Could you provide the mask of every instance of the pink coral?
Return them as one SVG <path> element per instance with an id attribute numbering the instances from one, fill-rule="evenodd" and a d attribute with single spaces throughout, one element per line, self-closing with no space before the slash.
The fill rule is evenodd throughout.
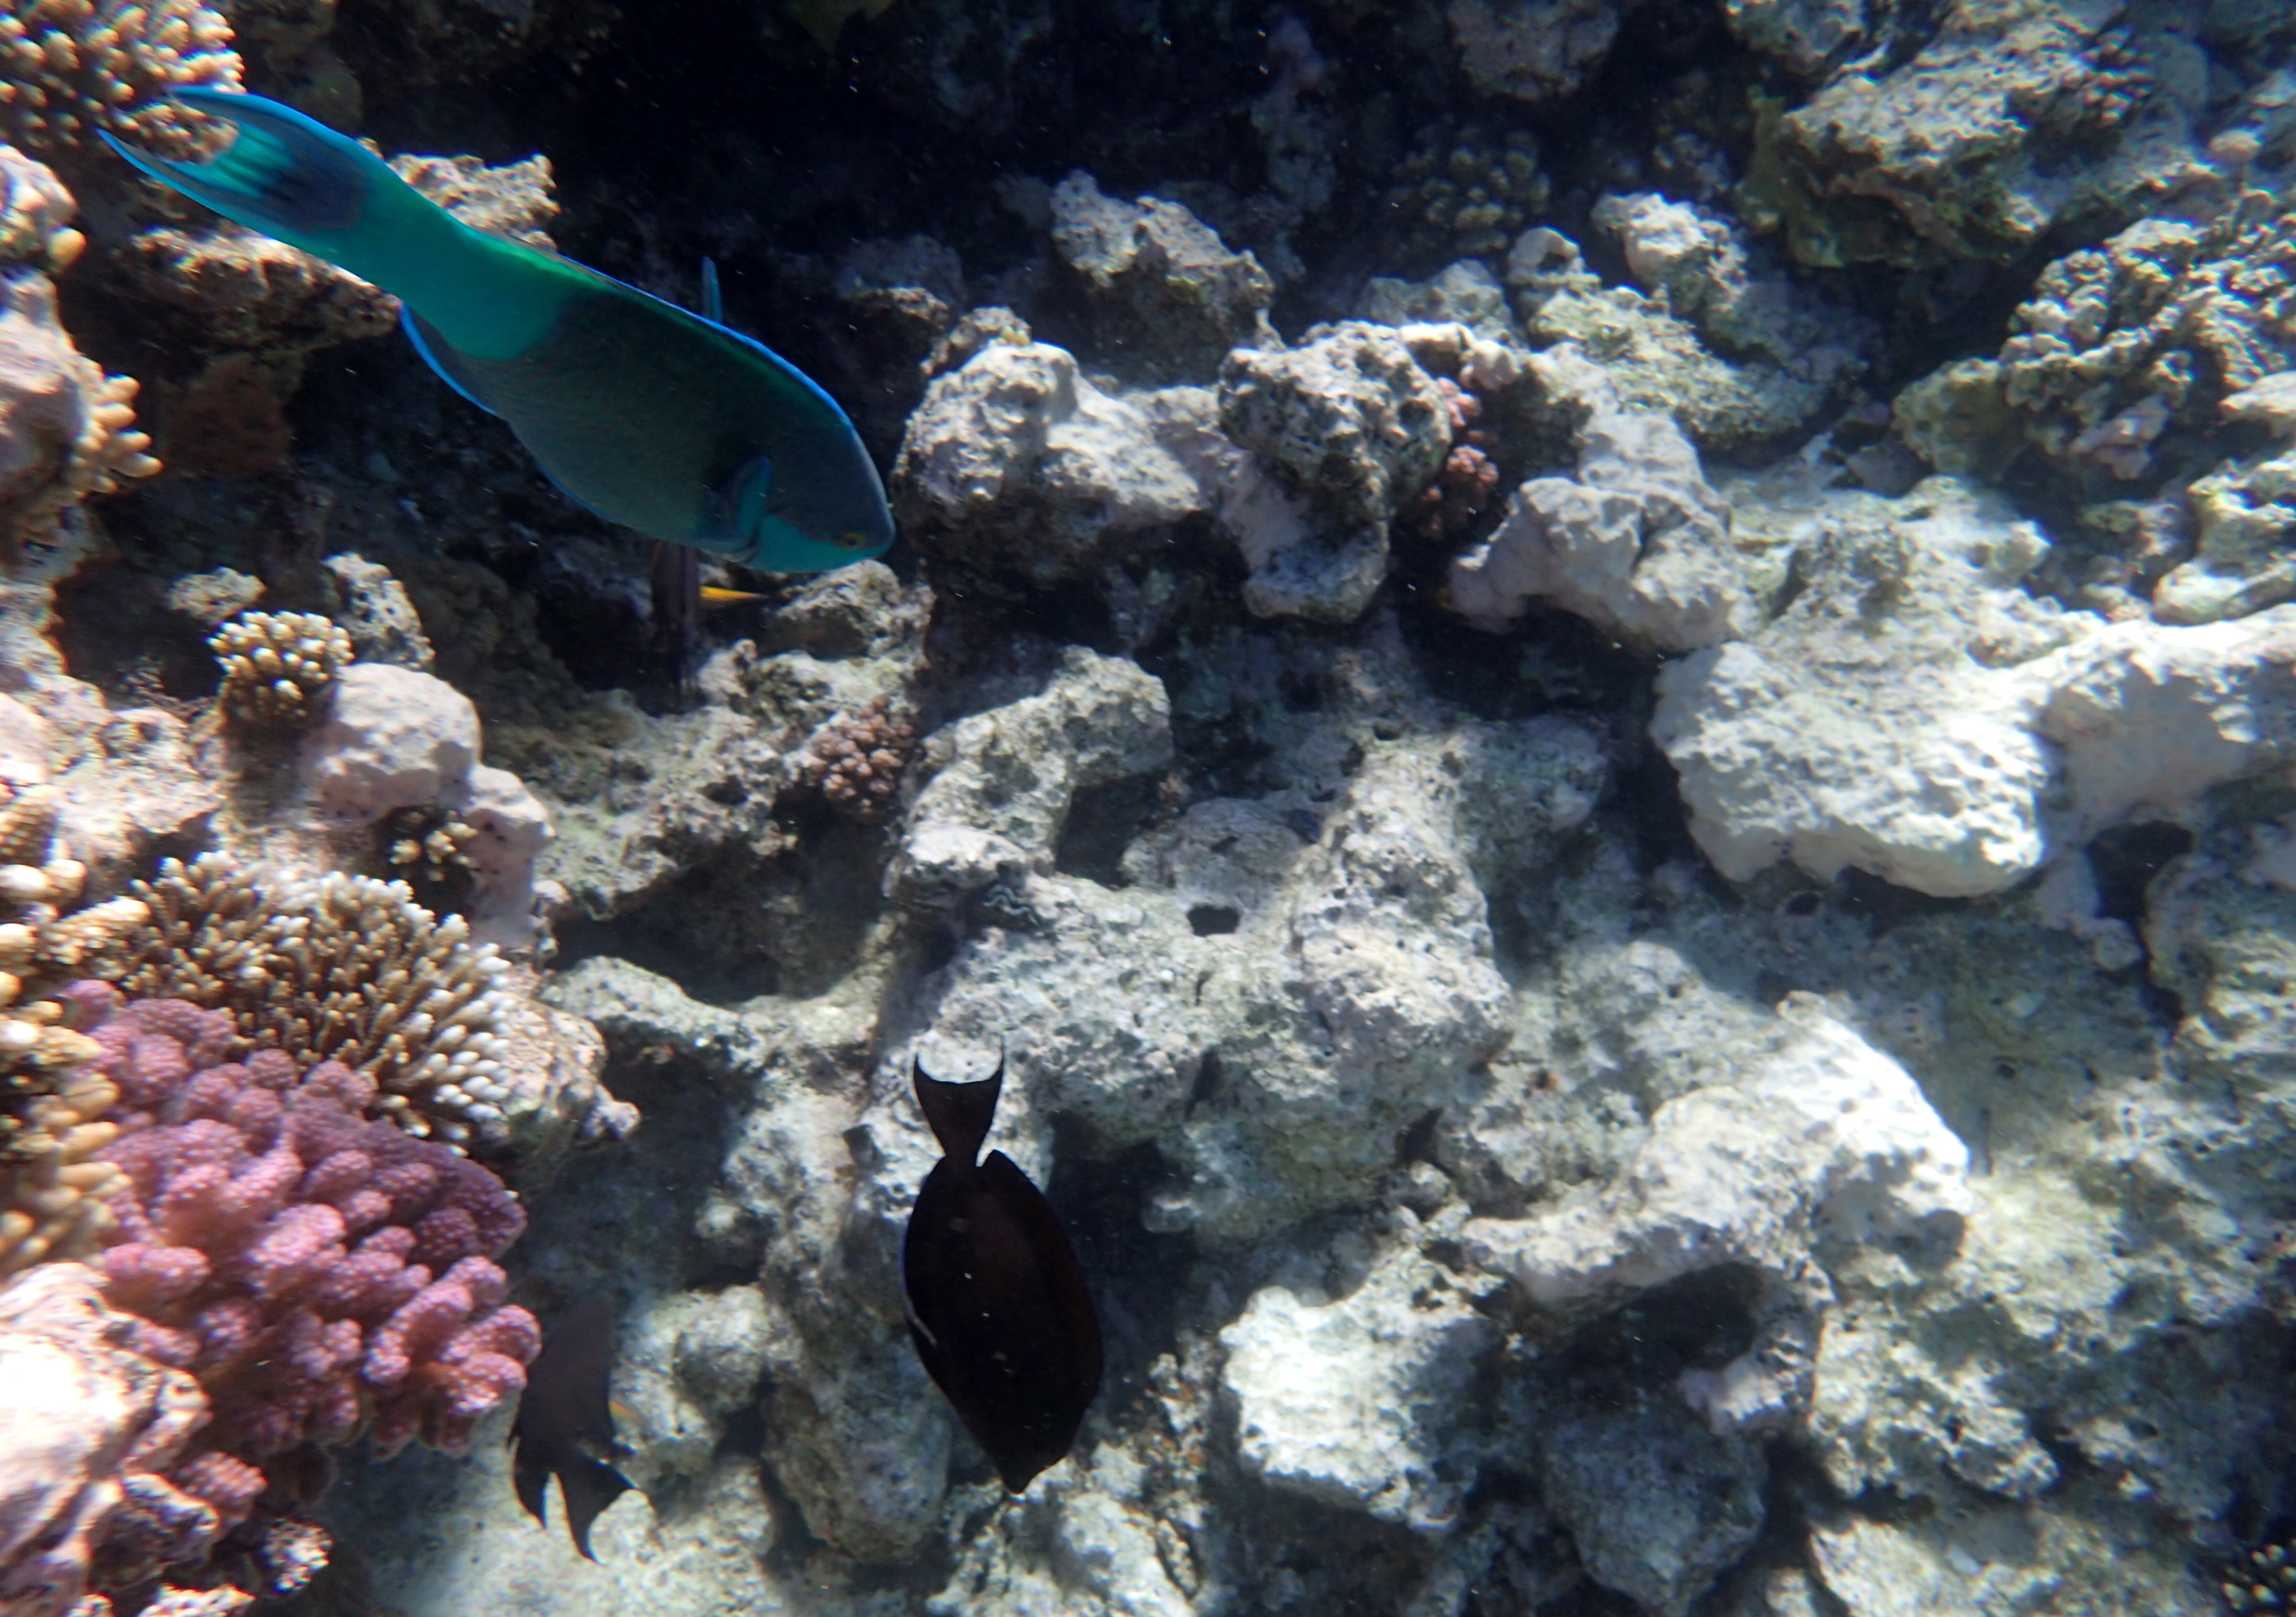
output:
<path id="1" fill-rule="evenodd" d="M 95 1030 L 105 1054 L 97 1064 L 120 1087 L 122 1136 L 106 1153 L 130 1181 L 112 1203 L 119 1227 L 102 1260 L 108 1301 L 138 1317 L 138 1349 L 197 1376 L 215 1408 L 215 1424 L 201 1434 L 198 1492 L 231 1519 L 244 1515 L 260 1482 L 253 1465 L 309 1443 L 337 1444 L 367 1430 L 384 1453 L 414 1439 L 461 1453 L 477 1420 L 522 1383 L 540 1338 L 532 1316 L 504 1302 L 506 1278 L 493 1260 L 524 1228 L 516 1200 L 488 1170 L 363 1113 L 374 1096 L 373 1080 L 331 1061 L 300 1073 L 281 1052 L 262 1050 L 227 1063 L 231 1016 L 179 1002 L 135 1001 Z"/>
<path id="2" fill-rule="evenodd" d="M 1495 445 L 1490 431 L 1479 425 L 1482 412 L 1481 399 L 1447 376 L 1436 379 L 1451 421 L 1454 445 L 1436 478 L 1398 517 L 1407 530 L 1426 540 L 1441 540 L 1467 531 L 1485 511 L 1492 509 L 1501 473 L 1492 454 Z"/>

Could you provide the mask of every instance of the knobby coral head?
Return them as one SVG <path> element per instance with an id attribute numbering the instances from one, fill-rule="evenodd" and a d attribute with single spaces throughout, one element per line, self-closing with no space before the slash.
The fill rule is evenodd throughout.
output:
<path id="1" fill-rule="evenodd" d="M 114 1243 L 100 1258 L 109 1302 L 138 1318 L 138 1350 L 197 1376 L 215 1408 L 204 1449 L 260 1462 L 310 1443 L 338 1444 L 365 1432 L 386 1454 L 415 1439 L 455 1453 L 466 1449 L 476 1420 L 520 1387 L 540 1340 L 533 1317 L 504 1302 L 507 1279 L 494 1260 L 524 1229 L 524 1213 L 501 1181 L 483 1167 L 365 1114 L 375 1096 L 374 1080 L 331 1060 L 303 1071 L 275 1049 L 225 1061 L 234 1042 L 231 1014 L 172 1000 L 130 1002 L 96 1029 L 101 1068 L 119 1088 L 120 1137 L 105 1153 L 128 1179 L 113 1202 Z"/>

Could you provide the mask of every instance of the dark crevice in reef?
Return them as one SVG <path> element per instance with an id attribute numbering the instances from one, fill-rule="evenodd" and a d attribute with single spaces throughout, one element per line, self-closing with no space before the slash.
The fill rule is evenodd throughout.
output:
<path id="1" fill-rule="evenodd" d="M 1136 776 L 1091 787 L 1075 794 L 1054 849 L 1055 870 L 1061 874 L 1087 878 L 1105 887 L 1119 888 L 1129 884 L 1120 866 L 1126 850 L 1154 822 L 1160 809 L 1160 779 L 1152 776 Z"/>
<path id="2" fill-rule="evenodd" d="M 1107 1422 L 1133 1414 L 1148 1391 L 1148 1369 L 1157 1355 L 1170 1350 L 1177 1327 L 1184 1288 L 1177 1281 L 1195 1261 L 1197 1246 L 1192 1235 L 1152 1231 L 1144 1216 L 1151 1198 L 1169 1175 L 1152 1142 L 1107 1156 L 1091 1157 L 1088 1134 L 1068 1118 L 1054 1118 L 1054 1170 L 1045 1189 L 1070 1239 L 1093 1294 L 1103 1334 L 1103 1373 L 1101 1393 L 1087 1421 Z"/>

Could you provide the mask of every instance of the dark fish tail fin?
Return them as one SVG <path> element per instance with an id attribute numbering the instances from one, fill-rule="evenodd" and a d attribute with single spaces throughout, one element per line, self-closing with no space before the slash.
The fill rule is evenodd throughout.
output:
<path id="1" fill-rule="evenodd" d="M 616 1498 L 634 1487 L 611 1465 L 586 1456 L 561 1468 L 558 1473 L 563 1496 L 570 1532 L 576 1547 L 586 1559 L 597 1560 L 587 1541 L 594 1522 Z"/>
<path id="2" fill-rule="evenodd" d="M 986 1081 L 947 1082 L 931 1078 L 922 1067 L 921 1058 L 914 1061 L 913 1083 L 918 1103 L 946 1156 L 972 1166 L 991 1127 L 1006 1064 L 1001 1055 L 997 1069 Z"/>

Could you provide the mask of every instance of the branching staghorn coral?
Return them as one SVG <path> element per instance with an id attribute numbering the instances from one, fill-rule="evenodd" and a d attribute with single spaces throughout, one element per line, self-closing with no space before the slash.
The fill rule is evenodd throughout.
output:
<path id="1" fill-rule="evenodd" d="M 348 634 L 322 613 L 250 612 L 224 626 L 207 642 L 224 669 L 220 699 L 226 710 L 243 723 L 262 727 L 299 727 L 316 718 L 341 669 L 354 659 L 354 648 Z"/>
<path id="2" fill-rule="evenodd" d="M 195 0 L 12 0 L 0 9 L 0 133 L 19 147 L 44 153 L 70 154 L 93 146 L 92 131 L 105 127 L 130 143 L 178 160 L 209 155 L 212 139 L 168 100 L 172 90 L 191 86 L 238 91 L 240 66 L 226 17 Z"/>
<path id="3" fill-rule="evenodd" d="M 256 1046 L 278 1049 L 300 1066 L 332 1058 L 375 1081 L 374 1110 L 411 1134 L 464 1146 L 486 1144 L 502 1120 L 499 1024 L 509 1008 L 496 979 L 506 967 L 491 945 L 472 945 L 462 917 L 439 918 L 415 902 L 406 884 L 338 873 L 266 890 L 253 874 L 212 852 L 190 864 L 168 860 L 157 880 L 135 885 L 152 918 L 131 941 L 131 960 L 119 985 L 136 998 L 179 998 L 232 1012 L 240 1037 Z"/>

